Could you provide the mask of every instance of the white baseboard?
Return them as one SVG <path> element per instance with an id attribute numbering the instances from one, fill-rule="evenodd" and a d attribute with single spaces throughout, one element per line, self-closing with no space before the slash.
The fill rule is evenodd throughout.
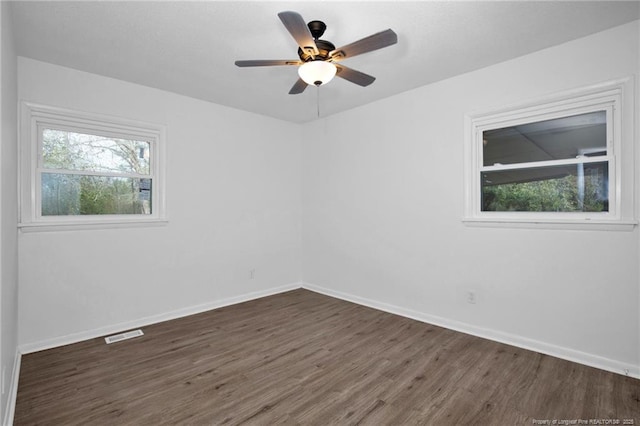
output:
<path id="1" fill-rule="evenodd" d="M 169 312 L 151 316 L 85 331 L 36 342 L 20 345 L 19 349 L 22 354 L 26 354 L 79 342 L 103 336 L 117 333 L 158 323 L 204 312 L 215 309 L 272 295 L 301 288 L 300 282 L 258 291 L 247 293 L 237 296 L 217 300 L 194 306 L 184 308 Z"/>
<path id="2" fill-rule="evenodd" d="M 17 348 L 13 366 L 11 382 L 7 398 L 7 402 L 6 409 L 3 421 L 3 426 L 11 426 L 13 423 L 17 398 L 17 392 L 20 372 L 21 362 L 21 353 Z"/>
<path id="3" fill-rule="evenodd" d="M 461 322 L 404 308 L 386 303 L 373 300 L 303 282 L 302 287 L 308 290 L 394 314 L 464 333 L 529 350 L 623 375 L 640 378 L 640 365 L 634 365 L 571 349 L 495 330 L 484 328 Z"/>

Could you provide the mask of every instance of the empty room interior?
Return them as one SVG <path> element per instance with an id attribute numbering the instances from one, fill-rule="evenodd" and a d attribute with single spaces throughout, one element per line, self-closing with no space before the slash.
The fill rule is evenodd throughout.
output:
<path id="1" fill-rule="evenodd" d="M 1 34 L 0 305 L 1 422 L 5 425 L 280 424 L 640 424 L 640 27 L 640 1 L 421 1 L 417 2 L 207 1 L 202 2 L 0 1 Z"/>

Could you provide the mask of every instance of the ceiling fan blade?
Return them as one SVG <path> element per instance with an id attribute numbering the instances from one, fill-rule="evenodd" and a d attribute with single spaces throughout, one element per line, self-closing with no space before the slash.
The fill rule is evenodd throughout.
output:
<path id="1" fill-rule="evenodd" d="M 336 65 L 337 71 L 336 76 L 340 77 L 358 85 L 365 87 L 369 85 L 375 81 L 375 77 L 372 76 L 341 65 Z"/>
<path id="2" fill-rule="evenodd" d="M 337 61 L 386 47 L 397 43 L 397 35 L 392 29 L 387 29 L 344 46 L 330 52 L 329 56 L 333 61 Z"/>
<path id="3" fill-rule="evenodd" d="M 305 92 L 304 91 L 308 85 L 306 82 L 305 82 L 300 78 L 299 78 L 289 91 L 289 94 L 299 94 L 303 92 Z"/>
<path id="4" fill-rule="evenodd" d="M 307 53 L 313 57 L 317 56 L 320 53 L 318 49 L 311 33 L 307 25 L 301 15 L 296 12 L 290 11 L 285 11 L 277 14 L 286 28 L 296 41 L 302 51 Z"/>
<path id="5" fill-rule="evenodd" d="M 300 65 L 302 62 L 298 60 L 239 60 L 235 61 L 235 65 L 239 67 L 247 67 L 268 66 L 291 65 Z"/>

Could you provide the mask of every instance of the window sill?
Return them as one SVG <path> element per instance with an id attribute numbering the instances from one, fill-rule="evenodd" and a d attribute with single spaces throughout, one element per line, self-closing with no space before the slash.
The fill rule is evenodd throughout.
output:
<path id="1" fill-rule="evenodd" d="M 111 229 L 134 228 L 164 226 L 168 224 L 168 219 L 156 219 L 116 220 L 92 220 L 61 222 L 63 221 L 53 222 L 25 223 L 18 224 L 18 227 L 21 232 L 39 232 L 62 231 L 89 230 Z"/>
<path id="2" fill-rule="evenodd" d="M 634 220 L 571 220 L 549 219 L 528 219 L 506 218 L 465 218 L 461 221 L 467 226 L 474 227 L 505 228 L 547 229 L 571 230 L 624 231 L 632 231 L 638 222 Z"/>

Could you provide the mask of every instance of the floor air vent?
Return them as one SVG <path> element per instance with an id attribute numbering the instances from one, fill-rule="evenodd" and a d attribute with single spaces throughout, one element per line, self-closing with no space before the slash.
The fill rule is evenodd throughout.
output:
<path id="1" fill-rule="evenodd" d="M 138 330 L 134 330 L 123 333 L 110 336 L 109 336 L 105 338 L 106 344 L 109 344 L 129 339 L 137 337 L 144 335 L 143 331 L 139 329 Z"/>

